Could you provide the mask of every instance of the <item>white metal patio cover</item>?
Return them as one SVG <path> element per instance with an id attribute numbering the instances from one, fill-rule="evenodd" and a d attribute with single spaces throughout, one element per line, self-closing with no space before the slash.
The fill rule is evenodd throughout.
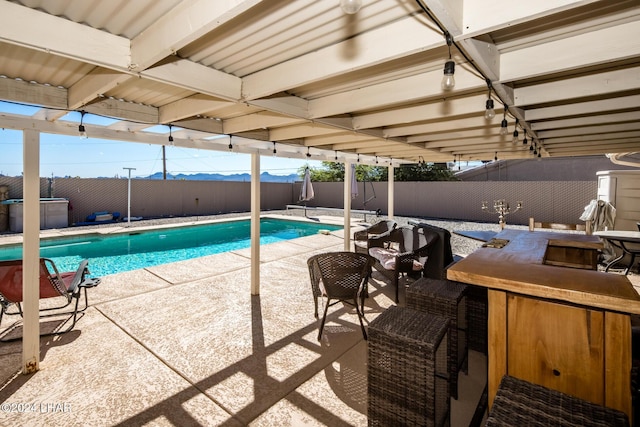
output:
<path id="1" fill-rule="evenodd" d="M 123 120 L 110 126 L 85 126 L 96 137 L 162 145 L 158 137 L 144 132 L 144 127 L 158 124 L 180 126 L 183 130 L 174 134 L 176 146 L 205 149 L 226 149 L 225 141 L 209 139 L 215 134 L 234 135 L 234 150 L 252 154 L 252 175 L 259 171 L 259 154 L 269 154 L 277 142 L 279 154 L 345 162 L 345 183 L 351 180 L 351 164 L 357 156 L 364 164 L 388 164 L 424 161 L 483 160 L 531 157 L 534 141 L 540 155 L 554 157 L 640 151 L 640 43 L 640 3 L 636 0 L 541 0 L 532 2 L 501 0 L 365 0 L 356 15 L 345 15 L 334 1 L 200 0 L 81 0 L 17 0 L 0 2 L 0 100 L 38 106 L 42 109 L 29 117 L 0 115 L 0 127 L 25 131 L 25 210 L 38 211 L 38 132 L 77 135 L 78 125 L 60 119 L 69 111 L 85 111 Z M 25 215 L 25 247 L 31 250 L 25 262 L 36 266 L 39 216 Z M 449 55 L 456 64 L 456 87 L 448 92 L 440 88 L 444 63 Z M 252 177 L 252 220 L 259 209 L 259 183 Z M 483 118 L 484 104 L 490 97 L 496 104 L 494 121 Z M 33 288 L 31 296 L 26 322 L 32 325 L 37 293 Z M 351 196 L 345 184 L 345 221 L 349 220 Z M 37 356 L 37 335 L 32 336 L 30 353 Z M 507 121 L 509 135 L 500 134 L 501 118 Z M 393 199 L 393 174 L 390 169 L 389 201 Z M 516 123 L 519 136 L 515 144 L 510 135 Z M 449 52 L 446 33 L 454 43 Z"/>

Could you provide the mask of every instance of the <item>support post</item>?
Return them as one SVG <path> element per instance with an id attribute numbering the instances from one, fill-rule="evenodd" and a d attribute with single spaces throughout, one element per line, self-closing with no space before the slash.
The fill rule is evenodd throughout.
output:
<path id="1" fill-rule="evenodd" d="M 23 134 L 23 197 L 24 201 L 23 210 L 23 275 L 22 279 L 23 295 L 23 322 L 22 373 L 27 374 L 33 373 L 39 370 L 40 353 L 39 348 L 40 339 L 39 310 L 39 253 L 40 209 L 39 161 L 40 149 L 40 133 L 32 129 L 24 129 Z"/>
<path id="2" fill-rule="evenodd" d="M 388 202 L 387 200 L 388 207 L 388 213 L 387 215 L 391 220 L 394 216 L 394 198 L 395 200 L 394 191 L 394 167 L 391 162 L 388 168 Z"/>
<path id="3" fill-rule="evenodd" d="M 259 153 L 255 152 L 251 154 L 251 295 L 259 295 L 260 291 L 260 212 L 261 208 L 260 201 L 260 157 Z"/>
<path id="4" fill-rule="evenodd" d="M 351 251 L 350 225 L 351 223 L 351 188 L 352 176 L 351 163 L 347 161 L 345 164 L 344 191 L 344 200 L 343 204 L 344 214 L 344 251 Z"/>

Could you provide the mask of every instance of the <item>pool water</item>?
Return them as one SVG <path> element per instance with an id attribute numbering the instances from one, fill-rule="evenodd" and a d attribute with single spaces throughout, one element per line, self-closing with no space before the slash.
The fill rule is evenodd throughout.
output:
<path id="1" fill-rule="evenodd" d="M 89 268 L 93 276 L 101 276 L 133 270 L 250 247 L 250 220 L 240 220 L 201 225 L 170 228 L 148 231 L 142 231 L 110 235 L 95 235 L 45 240 L 41 241 L 40 256 L 53 259 L 59 271 L 74 271 L 83 259 L 89 259 Z M 321 230 L 339 230 L 341 226 L 265 218 L 260 221 L 261 245 L 317 234 Z M 22 258 L 22 245 L 13 245 L 0 250 L 0 260 L 18 259 Z"/>

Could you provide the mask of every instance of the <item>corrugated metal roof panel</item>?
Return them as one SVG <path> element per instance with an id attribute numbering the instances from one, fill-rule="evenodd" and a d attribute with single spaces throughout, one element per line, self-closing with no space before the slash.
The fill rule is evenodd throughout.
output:
<path id="1" fill-rule="evenodd" d="M 138 35 L 160 18 L 165 15 L 182 2 L 181 0 L 61 0 L 11 0 L 15 3 L 21 4 L 30 8 L 41 10 L 52 15 L 65 18 L 78 23 L 83 23 L 97 29 L 101 29 L 115 35 L 120 35 L 131 39 Z"/>

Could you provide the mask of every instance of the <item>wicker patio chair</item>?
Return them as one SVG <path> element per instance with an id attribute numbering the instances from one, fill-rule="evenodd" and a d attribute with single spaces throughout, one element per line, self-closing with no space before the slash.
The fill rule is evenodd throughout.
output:
<path id="1" fill-rule="evenodd" d="M 399 277 L 405 274 L 417 278 L 421 277 L 426 262 L 439 238 L 437 233 L 420 227 L 412 226 L 402 226 L 393 230 L 386 236 L 369 239 L 369 254 L 373 256 L 375 260 L 373 267 L 389 280 L 395 288 L 395 302 L 399 303 Z"/>
<path id="2" fill-rule="evenodd" d="M 321 338 L 327 314 L 328 307 L 342 301 L 355 306 L 362 331 L 365 341 L 367 337 L 362 318 L 364 314 L 364 300 L 367 282 L 371 274 L 372 259 L 369 255 L 350 252 L 330 252 L 313 256 L 307 260 L 315 306 L 315 317 L 318 318 L 318 298 L 323 296 L 327 298 L 317 340 Z M 360 299 L 360 309 L 358 305 L 358 299 Z"/>
<path id="3" fill-rule="evenodd" d="M 626 414 L 620 411 L 585 401 L 576 397 L 510 376 L 504 376 L 497 391 L 490 411 L 485 426 L 515 427 L 526 426 L 579 426 L 594 427 L 629 426 L 629 420 Z"/>
<path id="4" fill-rule="evenodd" d="M 453 255 L 451 243 L 451 234 L 449 230 L 423 222 L 413 221 L 409 221 L 409 224 L 419 227 L 424 230 L 437 233 L 439 237 L 434 244 L 423 270 L 423 277 L 435 279 L 446 279 L 446 270 L 461 258 Z"/>
<path id="5" fill-rule="evenodd" d="M 362 230 L 356 231 L 354 234 L 354 244 L 355 252 L 360 253 L 369 254 L 369 239 L 378 239 L 389 235 L 391 231 L 397 227 L 397 223 L 392 220 L 385 220 L 372 225 Z"/>
<path id="6" fill-rule="evenodd" d="M 61 304 L 45 308 L 40 308 L 40 317 L 71 315 L 63 324 L 71 319 L 71 324 L 65 329 L 43 334 L 42 336 L 65 333 L 73 329 L 77 320 L 77 313 L 85 311 L 88 305 L 87 289 L 97 286 L 100 282 L 101 278 L 88 278 L 88 260 L 82 261 L 75 272 L 64 272 L 60 273 L 52 260 L 41 257 L 39 265 L 39 283 L 40 299 L 60 298 Z M 23 315 L 22 307 L 23 295 L 22 279 L 23 273 L 23 265 L 22 260 L 0 261 L 0 323 L 4 315 Z M 19 320 L 0 332 L 0 341 L 10 341 L 21 338 L 5 338 L 9 332 L 18 326 Z M 79 310 L 79 301 L 81 297 L 83 289 L 85 302 L 84 308 Z M 72 310 L 64 312 L 63 310 L 75 301 L 75 305 Z M 17 311 L 11 311 L 12 306 L 16 307 Z"/>

